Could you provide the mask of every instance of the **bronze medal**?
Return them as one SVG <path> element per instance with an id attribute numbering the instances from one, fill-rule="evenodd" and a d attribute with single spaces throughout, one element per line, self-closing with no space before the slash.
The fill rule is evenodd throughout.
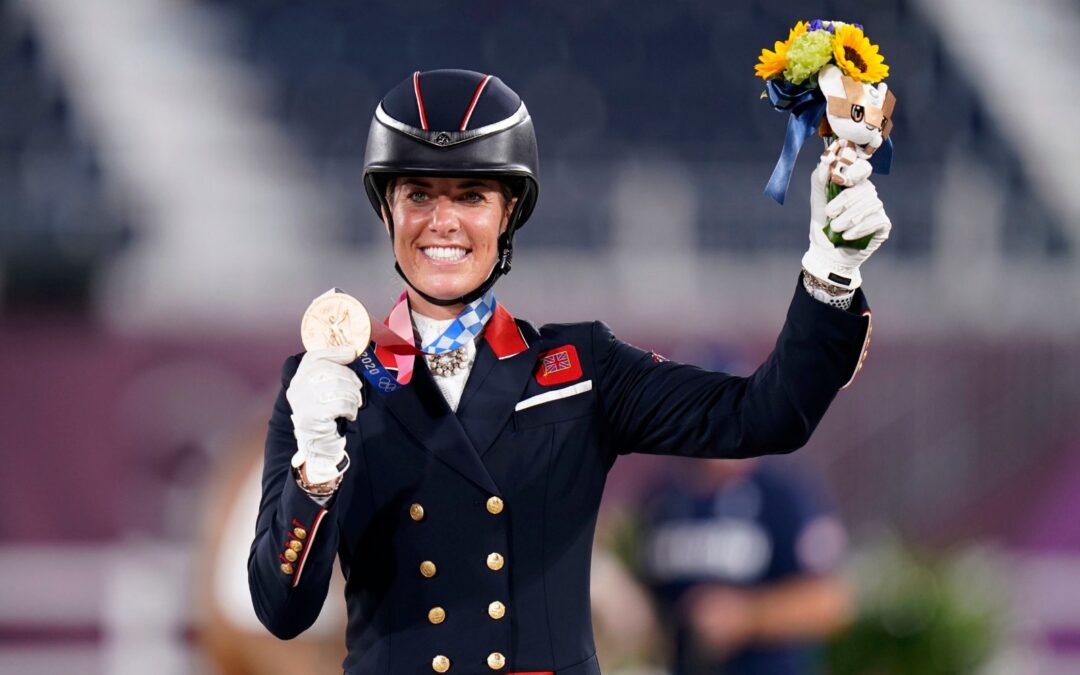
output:
<path id="1" fill-rule="evenodd" d="M 309 351 L 345 345 L 352 346 L 357 357 L 366 350 L 371 340 L 371 319 L 366 309 L 360 301 L 339 289 L 335 288 L 319 296 L 313 301 L 304 313 L 301 324 L 301 335 L 304 348 Z"/>

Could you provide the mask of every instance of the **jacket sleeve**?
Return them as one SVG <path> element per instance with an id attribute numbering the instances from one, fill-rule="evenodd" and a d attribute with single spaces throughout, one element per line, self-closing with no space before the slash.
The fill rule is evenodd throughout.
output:
<path id="1" fill-rule="evenodd" d="M 593 336 L 600 405 L 609 428 L 614 453 L 624 454 L 632 452 L 718 458 L 739 458 L 792 451 L 805 444 L 839 389 L 851 383 L 865 356 L 870 333 L 870 313 L 861 289 L 857 291 L 850 309 L 845 311 L 814 300 L 802 287 L 801 276 L 784 325 L 769 358 L 749 377 L 734 376 L 668 361 L 618 340 L 602 322 L 595 325 Z"/>
<path id="2" fill-rule="evenodd" d="M 255 536 L 248 560 L 249 587 L 256 614 L 273 635 L 288 640 L 307 629 L 317 619 L 327 593 L 339 537 L 336 519 L 330 513 L 337 496 L 324 506 L 300 489 L 292 475 L 290 461 L 297 448 L 290 417 L 291 411 L 285 392 L 300 362 L 299 355 L 287 359 L 282 370 L 282 386 L 273 409 L 265 445 L 262 491 Z"/>

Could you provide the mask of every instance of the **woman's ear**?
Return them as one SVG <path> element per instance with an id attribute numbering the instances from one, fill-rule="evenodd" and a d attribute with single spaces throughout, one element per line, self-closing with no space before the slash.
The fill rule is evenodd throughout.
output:
<path id="1" fill-rule="evenodd" d="M 504 215 L 500 229 L 500 234 L 506 233 L 510 217 L 518 201 L 518 197 L 514 196 L 508 201 L 505 208 Z"/>
<path id="2" fill-rule="evenodd" d="M 387 234 L 392 237 L 390 230 L 389 221 L 389 217 L 385 206 L 379 208 L 380 210 L 381 218 L 384 224 Z"/>

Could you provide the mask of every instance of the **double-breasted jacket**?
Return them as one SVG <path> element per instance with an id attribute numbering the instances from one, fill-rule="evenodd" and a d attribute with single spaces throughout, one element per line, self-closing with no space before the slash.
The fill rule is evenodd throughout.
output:
<path id="1" fill-rule="evenodd" d="M 285 392 L 303 354 L 285 360 L 281 389 L 269 421 L 260 509 L 248 566 L 251 592 L 257 614 L 272 634 L 289 639 L 311 626 L 322 607 L 336 557 L 345 576 L 348 614 L 346 673 L 353 675 L 404 675 L 551 672 L 561 675 L 598 675 L 590 618 L 589 573 L 594 526 L 608 471 L 620 455 L 635 452 L 732 459 L 794 450 L 805 443 L 840 388 L 850 382 L 865 356 L 870 328 L 869 310 L 860 290 L 847 312 L 812 299 L 799 283 L 773 352 L 751 376 L 741 377 L 675 363 L 621 341 L 601 322 L 549 325 L 539 328 L 512 318 L 500 304 L 488 324 L 456 413 L 451 411 L 421 359 L 408 386 L 378 387 L 369 367 L 377 352 L 351 364 L 365 382 L 364 403 L 354 422 L 342 423 L 351 465 L 336 496 L 323 506 L 299 488 L 290 472 L 290 459 L 297 449 Z"/>

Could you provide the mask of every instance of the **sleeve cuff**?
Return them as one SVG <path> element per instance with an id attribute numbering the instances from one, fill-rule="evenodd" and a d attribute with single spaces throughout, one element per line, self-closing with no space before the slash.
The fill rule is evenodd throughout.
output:
<path id="1" fill-rule="evenodd" d="M 847 374 L 845 382 L 839 389 L 849 388 L 860 371 L 867 356 L 872 332 L 872 314 L 864 293 L 861 287 L 855 290 L 850 305 L 846 310 L 831 306 L 814 299 L 804 286 L 801 272 L 789 315 L 789 319 L 815 322 L 822 333 L 822 338 L 829 342 L 841 345 L 844 352 L 849 355 L 844 370 Z"/>
<path id="2" fill-rule="evenodd" d="M 291 586 L 295 588 L 299 583 L 310 552 L 316 545 L 319 538 L 320 530 L 328 513 L 327 506 L 318 503 L 307 493 L 302 490 L 291 476 L 285 485 L 281 499 L 280 513 L 281 523 L 284 534 L 281 550 L 279 554 L 281 573 L 291 578 Z"/>

